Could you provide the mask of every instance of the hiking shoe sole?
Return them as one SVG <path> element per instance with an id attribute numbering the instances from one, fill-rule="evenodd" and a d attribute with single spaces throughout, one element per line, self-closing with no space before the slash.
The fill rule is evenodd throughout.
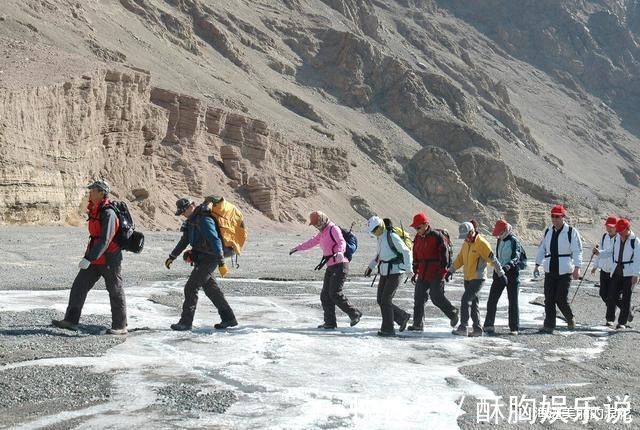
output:
<path id="1" fill-rule="evenodd" d="M 234 327 L 238 325 L 237 321 L 234 318 L 234 320 L 218 323 L 214 325 L 214 328 L 217 329 L 225 329 L 230 327 Z"/>
<path id="2" fill-rule="evenodd" d="M 65 320 L 52 320 L 52 325 L 58 328 L 64 329 L 72 331 L 77 331 L 78 329 L 78 325 Z"/>

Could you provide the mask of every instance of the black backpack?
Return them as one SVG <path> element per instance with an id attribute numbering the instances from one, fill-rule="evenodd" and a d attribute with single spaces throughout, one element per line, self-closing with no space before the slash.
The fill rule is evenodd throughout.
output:
<path id="1" fill-rule="evenodd" d="M 448 232 L 446 229 L 432 229 L 432 232 L 440 236 L 447 250 L 446 257 L 446 266 L 447 268 L 451 266 L 453 259 L 453 245 Z"/>
<path id="2" fill-rule="evenodd" d="M 135 230 L 135 223 L 126 203 L 122 201 L 115 201 L 103 207 L 103 210 L 109 208 L 114 210 L 119 221 L 119 227 L 114 239 L 121 249 L 135 253 L 140 253 L 144 246 L 144 235 L 140 232 Z"/>
<path id="3" fill-rule="evenodd" d="M 512 261 L 515 257 L 518 247 L 520 250 L 520 256 L 518 261 L 516 265 L 519 270 L 523 270 L 527 268 L 528 258 L 520 240 L 516 236 L 512 235 L 510 240 L 513 242 L 512 249 Z"/>

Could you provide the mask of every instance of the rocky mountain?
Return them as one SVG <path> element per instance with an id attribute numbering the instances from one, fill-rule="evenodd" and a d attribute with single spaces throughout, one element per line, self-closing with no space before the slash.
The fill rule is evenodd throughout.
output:
<path id="1" fill-rule="evenodd" d="M 442 225 L 475 217 L 489 227 L 497 216 L 507 216 L 524 234 L 536 232 L 545 224 L 548 206 L 559 201 L 569 206 L 572 221 L 587 230 L 599 230 L 599 217 L 611 212 L 633 217 L 640 205 L 628 197 L 640 187 L 638 111 L 639 1 L 621 0 L 284 0 L 280 2 L 237 0 L 114 0 L 81 2 L 66 0 L 5 0 L 0 6 L 0 216 L 2 222 L 77 222 L 88 179 L 99 176 L 112 181 L 116 196 L 128 200 L 147 228 L 175 226 L 172 202 L 180 195 L 222 194 L 239 203 L 258 227 L 303 222 L 309 210 L 323 208 L 339 222 L 361 221 L 373 212 L 408 221 L 415 210 L 425 209 Z"/>

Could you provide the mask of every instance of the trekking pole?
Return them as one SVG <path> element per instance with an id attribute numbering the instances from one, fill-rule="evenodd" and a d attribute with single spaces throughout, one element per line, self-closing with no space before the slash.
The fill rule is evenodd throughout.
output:
<path id="1" fill-rule="evenodd" d="M 584 272 L 584 274 L 580 280 L 573 297 L 570 303 L 570 305 L 572 304 L 585 277 L 588 272 L 589 267 L 595 254 L 593 252 Z"/>
<path id="2" fill-rule="evenodd" d="M 373 288 L 374 285 L 378 275 L 377 272 L 373 279 L 370 287 Z"/>

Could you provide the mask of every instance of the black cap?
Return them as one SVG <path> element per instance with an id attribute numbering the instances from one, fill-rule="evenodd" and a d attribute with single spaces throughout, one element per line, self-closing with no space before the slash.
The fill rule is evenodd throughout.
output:
<path id="1" fill-rule="evenodd" d="M 177 216 L 182 215 L 185 211 L 193 202 L 193 200 L 187 197 L 179 198 L 176 202 L 176 209 L 177 207 L 175 214 Z"/>

